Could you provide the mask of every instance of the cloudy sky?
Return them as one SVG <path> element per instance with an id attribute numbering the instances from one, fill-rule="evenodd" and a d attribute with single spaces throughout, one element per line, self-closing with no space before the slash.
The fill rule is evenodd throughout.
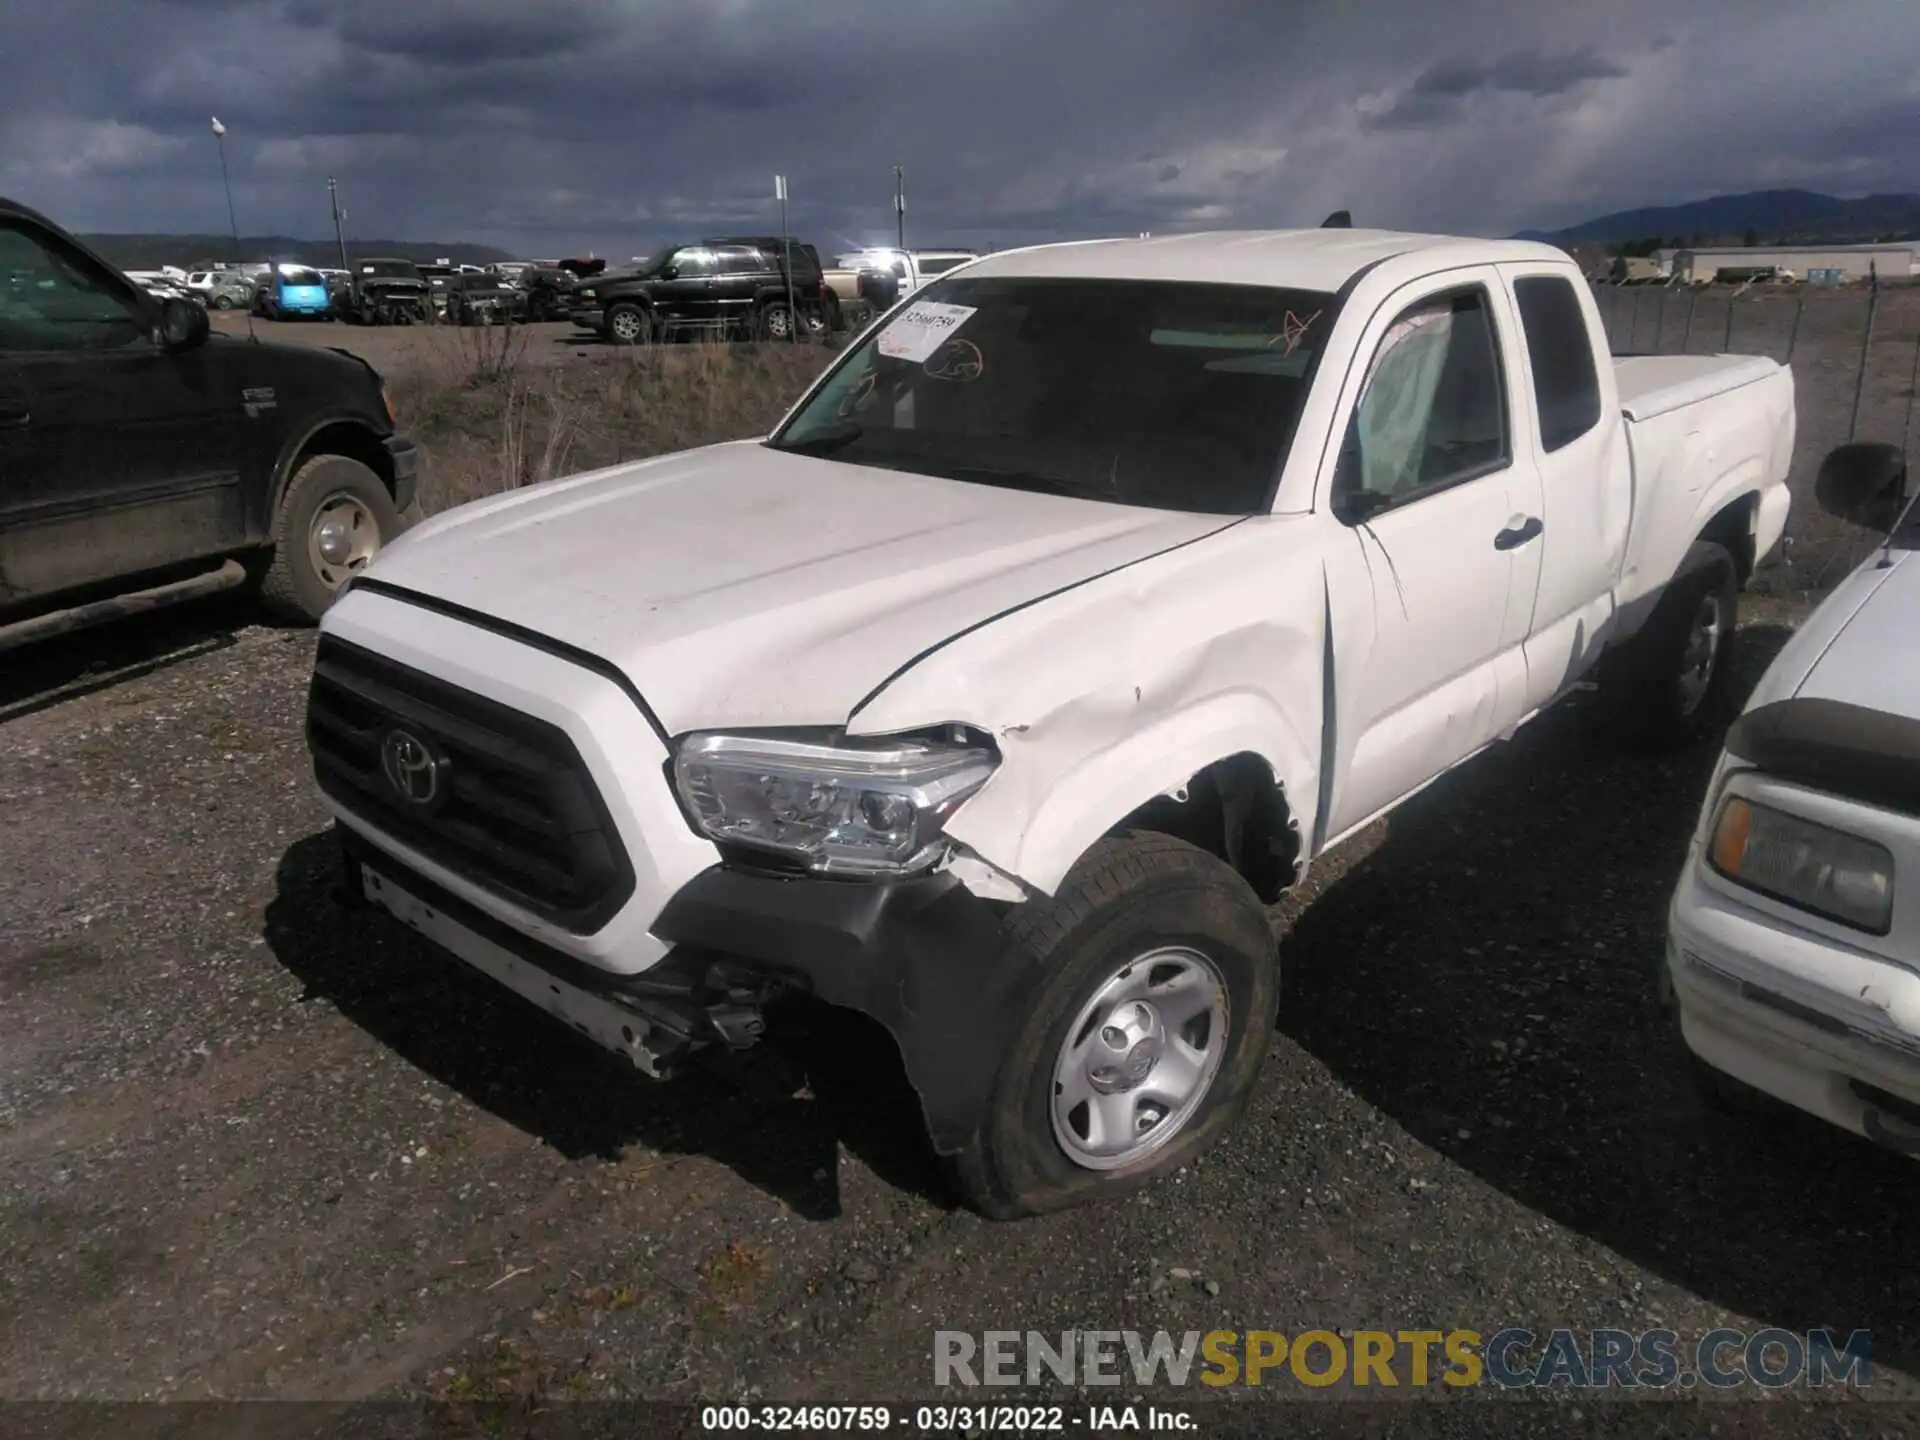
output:
<path id="1" fill-rule="evenodd" d="M 1344 206 L 1362 223 L 1492 234 L 1745 189 L 1797 186 L 1844 194 L 1920 190 L 1920 4 L 1915 0 L 1658 0 L 1401 0 L 671 0 L 0 0 L 0 190 L 84 231 L 220 231 L 227 221 L 209 116 L 222 118 L 241 229 L 321 237 L 330 231 L 325 178 L 339 176 L 351 236 L 477 241 L 533 253 L 636 253 L 662 240 L 775 224 L 774 172 L 789 175 L 791 227 L 829 250 L 892 237 L 892 166 L 905 166 L 908 242 L 1010 245 L 1094 234 L 1310 224 Z"/>

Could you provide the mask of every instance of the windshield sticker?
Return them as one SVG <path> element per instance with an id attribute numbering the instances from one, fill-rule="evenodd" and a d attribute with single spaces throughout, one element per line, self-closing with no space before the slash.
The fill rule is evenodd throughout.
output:
<path id="1" fill-rule="evenodd" d="M 922 365 L 923 372 L 931 379 L 959 382 L 970 382 L 979 379 L 985 371 L 984 357 L 978 347 L 966 339 L 956 337 L 946 341 Z"/>
<path id="2" fill-rule="evenodd" d="M 877 381 L 877 372 L 870 367 L 847 392 L 838 406 L 838 417 L 845 419 L 867 406 L 874 394 Z"/>
<path id="3" fill-rule="evenodd" d="M 1309 330 L 1321 312 L 1316 311 L 1303 319 L 1288 311 L 1284 317 L 1282 331 L 1268 342 L 1268 348 L 1278 345 L 1282 346 L 1282 354 L 1291 355 L 1303 342 Z"/>
<path id="4" fill-rule="evenodd" d="M 956 306 L 930 302 L 919 302 L 912 305 L 888 325 L 878 338 L 877 347 L 880 355 L 923 365 L 975 312 L 975 307 Z"/>

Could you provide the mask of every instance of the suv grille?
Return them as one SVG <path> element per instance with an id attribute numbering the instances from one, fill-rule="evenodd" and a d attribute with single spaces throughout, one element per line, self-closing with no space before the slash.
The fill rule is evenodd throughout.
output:
<path id="1" fill-rule="evenodd" d="M 319 788 L 335 802 L 463 878 L 573 933 L 590 933 L 610 918 L 634 891 L 634 874 L 617 832 L 577 751 L 562 729 L 329 636 L 320 640 L 309 694 L 307 736 Z"/>

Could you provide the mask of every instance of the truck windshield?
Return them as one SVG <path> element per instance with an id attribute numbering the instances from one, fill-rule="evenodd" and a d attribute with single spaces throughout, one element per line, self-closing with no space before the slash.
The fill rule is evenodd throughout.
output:
<path id="1" fill-rule="evenodd" d="M 1238 515 L 1266 510 L 1319 354 L 1333 323 L 1337 299 L 1323 292 L 1179 282 L 971 277 L 963 274 L 923 288 L 915 301 L 849 353 L 804 406 L 767 442 L 772 448 L 856 464 L 1143 507 Z"/>
<path id="2" fill-rule="evenodd" d="M 420 271 L 411 261 L 389 259 L 364 261 L 359 268 L 362 277 L 413 279 L 420 279 Z"/>

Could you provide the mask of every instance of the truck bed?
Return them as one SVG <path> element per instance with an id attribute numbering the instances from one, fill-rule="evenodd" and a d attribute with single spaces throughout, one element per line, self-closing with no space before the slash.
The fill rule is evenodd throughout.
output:
<path id="1" fill-rule="evenodd" d="M 1626 562 L 1616 600 L 1621 607 L 1654 598 L 1681 563 L 1694 536 L 1727 499 L 1746 490 L 1759 496 L 1752 524 L 1754 559 L 1764 557 L 1780 540 L 1789 503 L 1785 486 L 1796 428 L 1792 372 L 1766 357 L 1725 355 L 1621 357 L 1615 360 L 1620 405 L 1625 417 L 1632 478 L 1632 520 Z"/>
<path id="2" fill-rule="evenodd" d="M 1644 421 L 1760 381 L 1780 370 L 1776 362 L 1764 357 L 1737 355 L 1633 355 L 1614 359 L 1621 409 L 1629 420 Z"/>

